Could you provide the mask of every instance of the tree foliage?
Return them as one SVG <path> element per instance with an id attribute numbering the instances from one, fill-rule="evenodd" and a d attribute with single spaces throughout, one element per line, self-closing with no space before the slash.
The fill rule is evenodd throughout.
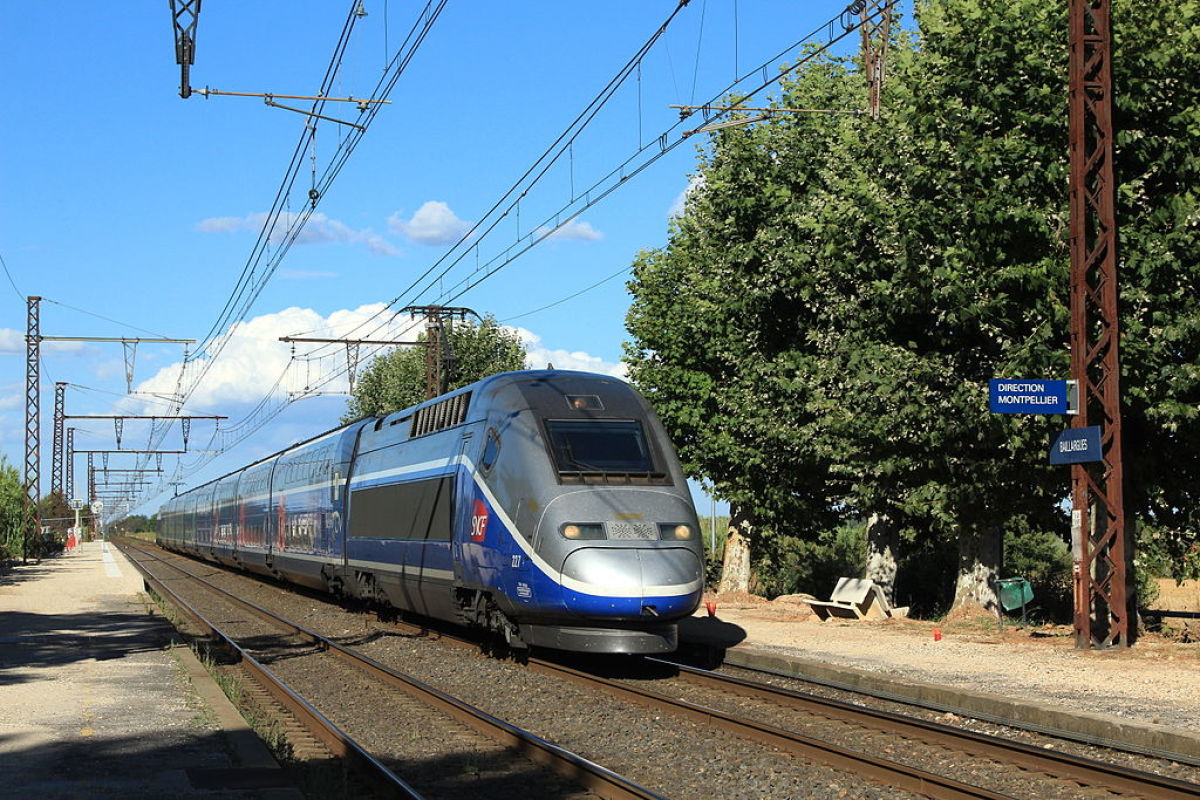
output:
<path id="1" fill-rule="evenodd" d="M 755 520 L 757 558 L 770 563 L 787 536 L 814 539 L 845 521 L 880 515 L 896 522 L 911 547 L 958 542 L 960 576 L 998 559 L 1000 534 L 1007 529 L 1067 530 L 1060 507 L 1068 476 L 1044 463 L 1048 438 L 1064 420 L 988 414 L 985 382 L 999 376 L 1064 377 L 1068 371 L 1066 7 L 1029 0 L 925 0 L 917 4 L 919 33 L 893 46 L 882 122 L 851 115 L 778 115 L 761 124 L 716 132 L 701 154 L 696 185 L 664 248 L 640 254 L 634 265 L 627 354 L 631 377 L 650 398 L 679 445 L 686 467 Z M 1200 475 L 1200 307 L 1200 226 L 1195 136 L 1200 130 L 1200 53 L 1194 45 L 1200 25 L 1200 4 L 1117 3 L 1118 165 L 1122 232 L 1123 364 L 1131 510 L 1177 531 L 1182 549 L 1195 541 Z M 863 88 L 853 64 L 826 59 L 809 62 L 790 78 L 779 104 L 799 108 L 861 108 Z M 966 582 L 977 593 L 987 570 Z"/>
<path id="2" fill-rule="evenodd" d="M 24 489 L 17 470 L 0 455 L 0 568 L 9 560 L 21 557 L 24 553 L 24 542 L 27 529 L 28 520 L 24 505 Z"/>
<path id="3" fill-rule="evenodd" d="M 110 530 L 114 533 L 154 533 L 157 529 L 157 514 L 149 516 L 135 514 L 123 518 L 112 525 Z"/>
<path id="4" fill-rule="evenodd" d="M 373 360 L 360 375 L 342 420 L 349 421 L 365 416 L 386 414 L 412 406 L 425 400 L 425 347 L 396 349 Z M 453 366 L 448 383 L 451 391 L 496 373 L 525 369 L 526 348 L 516 333 L 501 327 L 493 317 L 487 315 L 479 325 L 459 324 L 447 328 L 444 335 L 453 357 Z M 418 340 L 425 341 L 427 336 L 422 332 Z"/>

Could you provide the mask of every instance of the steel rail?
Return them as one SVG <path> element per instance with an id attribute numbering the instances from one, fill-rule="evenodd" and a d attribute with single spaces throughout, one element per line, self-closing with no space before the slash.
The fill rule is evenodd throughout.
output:
<path id="1" fill-rule="evenodd" d="M 629 700 L 660 708 L 665 705 L 670 710 L 706 724 L 716 725 L 739 736 L 780 748 L 887 785 L 940 800 L 1006 800 L 1007 796 L 904 765 L 754 721 L 740 719 L 716 710 L 605 680 L 589 674 L 532 657 L 527 663 L 538 671 L 567 677 L 577 682 L 598 686 Z M 461 702 L 406 676 L 401 675 L 376 662 L 247 600 L 240 598 L 177 566 L 164 561 L 167 565 L 204 584 L 262 619 L 284 626 L 294 633 L 349 659 L 433 692 L 456 704 Z M 443 636 L 446 640 L 458 645 L 468 645 L 465 640 Z M 625 797 L 660 797 L 647 793 Z M 484 717 L 494 720 L 486 713 L 467 706 Z M 587 785 L 589 789 L 605 796 L 598 787 Z"/>
<path id="2" fill-rule="evenodd" d="M 785 707 L 832 718 L 840 718 L 932 744 L 951 748 L 1063 779 L 1124 794 L 1132 794 L 1152 800 L 1177 800 L 1200 797 L 1200 785 L 1078 756 L 1047 750 L 1023 743 L 877 709 L 870 709 L 846 702 L 773 686 L 659 659 L 646 660 L 677 669 L 681 679 L 691 683 L 781 705 Z"/>
<path id="3" fill-rule="evenodd" d="M 771 746 L 886 785 L 939 800 L 965 800 L 969 798 L 992 800 L 1010 800 L 1009 796 L 971 785 L 850 748 L 823 741 L 761 722 L 728 714 L 719 710 L 595 676 L 587 672 L 540 659 L 530 658 L 528 663 L 543 673 L 554 674 L 577 683 L 604 690 L 626 701 L 667 711 L 703 724 L 712 725 L 740 737 Z"/>
<path id="4" fill-rule="evenodd" d="M 457 721 L 607 800 L 667 800 L 664 796 L 643 787 L 604 767 L 481 710 L 417 679 L 399 672 L 369 657 L 306 628 L 250 601 L 239 597 L 197 575 L 139 548 L 134 548 L 206 587 L 231 602 L 270 623 L 281 627 L 308 640 L 312 644 L 362 669 L 376 678 L 449 715 Z"/>
<path id="5" fill-rule="evenodd" d="M 169 602 L 231 650 L 255 680 L 296 717 L 301 724 L 331 752 L 353 768 L 369 782 L 376 791 L 387 797 L 404 798 L 408 800 L 423 800 L 423 796 L 387 767 L 311 705 L 194 607 L 146 569 L 139 560 L 130 558 L 134 565 L 141 573 L 147 586 Z"/>
<path id="6" fill-rule="evenodd" d="M 1066 740 L 1127 754 L 1137 755 L 1194 766 L 1200 766 L 1200 757 L 1173 750 L 1153 747 L 1057 727 L 1053 725 L 1030 722 L 953 703 L 927 700 L 912 694 L 868 688 L 857 684 L 759 665 L 726 661 L 724 666 L 755 673 L 770 675 L 800 683 L 815 685 L 898 704 L 969 718 L 1011 728 L 1023 730 L 1053 738 Z M 662 659 L 665 663 L 675 666 L 691 666 L 667 659 Z"/>

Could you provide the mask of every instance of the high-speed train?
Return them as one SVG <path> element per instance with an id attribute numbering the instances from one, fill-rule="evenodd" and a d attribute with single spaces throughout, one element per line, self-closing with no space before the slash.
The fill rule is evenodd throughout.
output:
<path id="1" fill-rule="evenodd" d="M 160 512 L 158 541 L 169 548 L 314 588 L 376 601 L 424 616 L 484 629 L 503 635 L 510 645 L 611 653 L 662 653 L 677 647 L 676 622 L 696 610 L 703 592 L 703 557 L 697 517 L 680 465 L 663 427 L 641 395 L 619 379 L 587 373 L 549 370 L 503 373 L 397 413 L 352 422 L 175 497 Z"/>

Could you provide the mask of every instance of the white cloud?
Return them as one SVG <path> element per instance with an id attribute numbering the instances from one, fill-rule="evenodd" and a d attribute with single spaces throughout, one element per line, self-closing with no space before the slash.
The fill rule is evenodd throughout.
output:
<path id="1" fill-rule="evenodd" d="M 304 336 L 331 338 L 353 335 L 375 339 L 416 339 L 418 328 L 408 316 L 391 319 L 385 312 L 380 319 L 371 319 L 385 308 L 377 303 L 350 310 L 339 310 L 325 317 L 314 310 L 295 307 L 257 317 L 235 325 L 223 350 L 209 367 L 207 358 L 200 358 L 188 364 L 184 384 L 208 365 L 207 372 L 187 403 L 188 409 L 226 412 L 228 406 L 256 402 L 271 393 L 300 392 L 310 389 L 332 392 L 346 392 L 347 379 L 343 375 L 318 387 L 324 377 L 346 370 L 346 348 L 340 345 L 295 343 L 296 362 L 292 360 L 292 345 L 278 341 L 281 336 Z M 175 392 L 182 364 L 177 362 L 161 369 L 153 376 L 136 387 L 136 391 L 170 396 Z M 364 345 L 359 353 L 364 361 L 375 351 Z"/>
<path id="2" fill-rule="evenodd" d="M 415 340 L 423 325 L 406 315 L 392 318 L 382 303 L 376 303 L 323 315 L 311 309 L 293 307 L 255 317 L 235 326 L 229 340 L 187 402 L 188 411 L 227 414 L 234 418 L 222 425 L 235 425 L 249 404 L 255 404 L 269 394 L 302 393 L 307 389 L 344 394 L 349 388 L 344 374 L 324 384 L 328 376 L 346 371 L 346 347 L 336 344 L 297 343 L 293 346 L 279 341 L 281 336 L 307 336 L 317 338 L 357 337 L 374 339 Z M 528 346 L 527 367 L 542 370 L 551 362 L 555 368 L 593 372 L 626 379 L 626 365 L 610 362 L 582 351 L 547 347 L 539 335 L 522 328 L 509 328 Z M 170 397 L 177 389 L 181 364 L 177 360 L 135 387 L 137 392 Z M 124 402 L 121 413 L 161 413 L 162 406 L 148 396 Z M 184 386 L 208 364 L 205 357 L 188 363 Z M 360 371 L 377 349 L 362 345 L 360 353 Z"/>
<path id="3" fill-rule="evenodd" d="M 26 333 L 15 329 L 5 328 L 0 328 L 0 355 L 26 354 Z M 62 354 L 75 354 L 90 350 L 87 343 L 70 341 L 41 341 L 40 346 L 40 351 L 43 355 Z"/>
<path id="4" fill-rule="evenodd" d="M 608 375 L 625 380 L 627 375 L 627 368 L 625 364 L 608 362 L 601 358 L 582 351 L 570 351 L 563 349 L 551 349 L 543 346 L 541 337 L 526 329 L 518 327 L 507 328 L 519 335 L 527 349 L 526 366 L 531 369 L 544 369 L 551 363 L 557 369 L 577 370 Z"/>
<path id="5" fill-rule="evenodd" d="M 593 228 L 587 221 L 570 221 L 553 230 L 547 227 L 539 227 L 535 233 L 539 236 L 549 233 L 547 240 L 569 240 L 598 241 L 603 238 L 603 233 Z"/>
<path id="6" fill-rule="evenodd" d="M 687 200 L 693 193 L 703 188 L 705 184 L 704 176 L 700 172 L 690 176 L 687 187 L 676 197 L 668 212 L 668 216 L 672 218 L 677 217 L 682 215 L 685 209 Z"/>
<path id="7" fill-rule="evenodd" d="M 355 230 L 338 220 L 328 218 L 324 213 L 316 212 L 310 216 L 295 240 L 295 244 L 345 243 L 365 245 L 372 254 L 390 256 L 399 255 L 399 251 L 388 241 L 370 229 Z M 242 217 L 216 217 L 203 220 L 196 224 L 196 229 L 201 232 L 218 233 L 259 232 L 269 217 L 266 212 L 255 212 Z M 280 215 L 270 235 L 271 244 L 278 245 L 283 241 L 289 226 L 297 221 L 301 214 L 286 211 Z"/>
<path id="8" fill-rule="evenodd" d="M 388 220 L 389 229 L 394 233 L 403 235 L 412 241 L 429 245 L 445 245 L 454 243 L 471 228 L 472 223 L 458 218 L 446 203 L 441 201 L 426 201 L 409 220 L 403 219 L 398 211 L 390 216 Z"/>
<path id="9" fill-rule="evenodd" d="M 231 233 L 260 228 L 263 219 L 265 219 L 265 213 L 256 215 L 249 215 L 245 218 L 227 217 L 218 217 L 205 219 L 196 224 L 196 230 L 203 232 L 210 232 Z M 257 226 L 251 225 L 251 219 L 256 216 L 260 218 Z"/>

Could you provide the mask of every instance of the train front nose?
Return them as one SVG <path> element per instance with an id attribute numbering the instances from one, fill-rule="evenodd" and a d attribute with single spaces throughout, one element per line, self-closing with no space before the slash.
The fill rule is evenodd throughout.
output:
<path id="1" fill-rule="evenodd" d="M 676 619 L 692 613 L 699 604 L 703 588 L 703 567 L 697 554 L 691 548 L 658 545 L 639 547 L 582 547 L 570 553 L 563 562 L 562 575 L 563 601 L 568 611 L 594 616 L 627 619 Z"/>

